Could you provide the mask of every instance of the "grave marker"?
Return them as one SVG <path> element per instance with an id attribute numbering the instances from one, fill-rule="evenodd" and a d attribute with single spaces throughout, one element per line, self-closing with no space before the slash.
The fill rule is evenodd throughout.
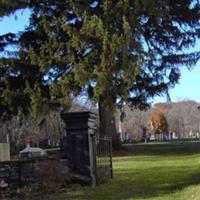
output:
<path id="1" fill-rule="evenodd" d="M 10 160 L 10 145 L 7 143 L 0 143 L 0 161 L 3 162 L 1 161 L 6 161 Z"/>

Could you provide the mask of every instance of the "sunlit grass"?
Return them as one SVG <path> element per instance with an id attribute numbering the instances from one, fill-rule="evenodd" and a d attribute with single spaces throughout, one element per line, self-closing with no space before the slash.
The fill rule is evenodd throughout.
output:
<path id="1" fill-rule="evenodd" d="M 57 194 L 49 196 L 48 200 L 79 200 L 140 200 L 145 199 L 152 200 L 181 200 L 200 199 L 200 141 L 182 141 L 180 142 L 171 142 L 147 144 L 142 144 L 126 145 L 123 150 L 114 154 L 113 162 L 114 164 L 114 179 L 103 185 L 101 185 L 95 188 L 87 187 L 75 187 L 61 191 Z"/>

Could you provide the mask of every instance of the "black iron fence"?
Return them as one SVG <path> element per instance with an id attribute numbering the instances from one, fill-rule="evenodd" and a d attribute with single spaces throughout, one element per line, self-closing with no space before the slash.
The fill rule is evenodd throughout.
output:
<path id="1" fill-rule="evenodd" d="M 110 137 L 106 137 L 97 137 L 96 146 L 96 178 L 97 184 L 103 183 L 104 182 L 109 179 L 113 177 L 113 173 L 112 158 L 112 140 Z"/>

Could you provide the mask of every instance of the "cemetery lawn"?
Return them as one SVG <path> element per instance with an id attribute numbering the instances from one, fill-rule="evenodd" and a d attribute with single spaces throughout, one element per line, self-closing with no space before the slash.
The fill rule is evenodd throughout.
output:
<path id="1" fill-rule="evenodd" d="M 95 188 L 88 187 L 74 186 L 68 189 L 64 189 L 53 195 L 49 195 L 46 199 L 51 200 L 123 200 L 180 200 L 189 200 L 193 199 L 200 200 L 200 141 L 175 141 L 171 142 L 152 143 L 144 144 L 144 143 L 129 145 L 125 145 L 120 152 L 115 152 L 113 157 L 114 171 L 114 179 L 105 184 L 99 186 Z"/>

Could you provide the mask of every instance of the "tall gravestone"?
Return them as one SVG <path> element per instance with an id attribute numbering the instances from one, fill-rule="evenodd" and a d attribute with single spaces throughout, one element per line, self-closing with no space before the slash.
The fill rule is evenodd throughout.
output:
<path id="1" fill-rule="evenodd" d="M 66 137 L 64 143 L 64 150 L 66 154 L 68 161 L 68 166 L 70 171 L 83 176 L 86 177 L 87 182 L 92 185 L 96 185 L 96 142 L 95 138 L 96 120 L 96 114 L 89 112 L 73 112 L 71 113 L 62 113 L 61 116 L 66 125 Z"/>
<path id="2" fill-rule="evenodd" d="M 1 161 L 6 161 L 10 160 L 10 145 L 7 143 L 0 143 L 0 161 L 3 162 Z"/>

